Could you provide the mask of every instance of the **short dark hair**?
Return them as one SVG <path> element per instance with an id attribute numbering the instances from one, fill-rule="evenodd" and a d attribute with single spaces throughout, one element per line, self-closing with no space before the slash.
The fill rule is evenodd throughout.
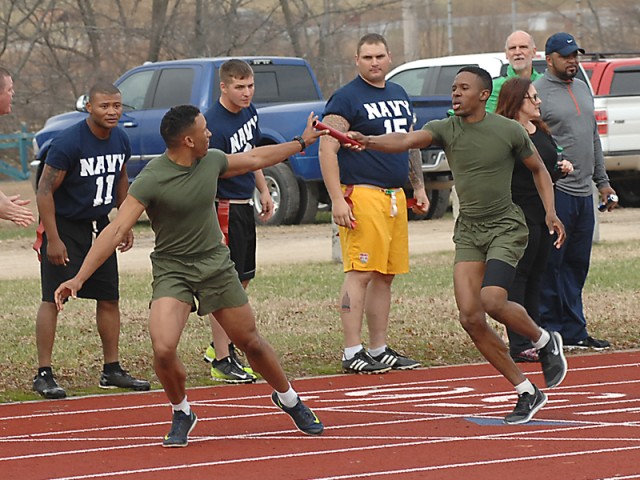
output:
<path id="1" fill-rule="evenodd" d="M 93 100 L 96 94 L 101 94 L 112 95 L 121 94 L 120 90 L 111 83 L 104 81 L 99 81 L 92 86 L 89 92 L 89 103 Z"/>
<path id="2" fill-rule="evenodd" d="M 368 33 L 361 37 L 358 42 L 357 47 L 356 54 L 359 55 L 361 47 L 365 44 L 383 44 L 387 52 L 389 52 L 388 45 L 386 39 L 382 35 L 375 33 Z"/>
<path id="3" fill-rule="evenodd" d="M 493 84 L 491 75 L 485 70 L 482 68 L 474 65 L 470 65 L 461 68 L 457 73 L 459 74 L 465 72 L 471 73 L 475 75 L 480 79 L 483 90 L 488 90 L 491 95 Z"/>
<path id="4" fill-rule="evenodd" d="M 223 63 L 220 68 L 219 73 L 221 82 L 227 84 L 231 83 L 235 79 L 246 79 L 254 76 L 254 73 L 250 65 L 245 61 L 238 59 L 232 59 Z"/>
<path id="5" fill-rule="evenodd" d="M 196 118 L 200 113 L 200 109 L 192 105 L 180 105 L 173 107 L 163 116 L 160 127 L 160 133 L 166 145 L 170 148 L 178 146 L 180 141 L 180 137 L 183 132 L 194 124 Z"/>
<path id="6" fill-rule="evenodd" d="M 10 78 L 11 76 L 11 72 L 7 69 L 1 66 L 0 67 L 0 89 L 4 89 L 5 85 L 5 78 Z"/>

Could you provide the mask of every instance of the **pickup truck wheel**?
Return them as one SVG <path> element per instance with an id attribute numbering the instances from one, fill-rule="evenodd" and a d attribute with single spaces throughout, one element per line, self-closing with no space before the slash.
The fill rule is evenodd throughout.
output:
<path id="1" fill-rule="evenodd" d="M 274 203 L 274 215 L 266 222 L 259 220 L 260 206 L 259 202 L 254 201 L 255 207 L 254 212 L 257 224 L 268 225 L 274 225 L 293 224 L 299 211 L 300 201 L 300 193 L 296 177 L 291 170 L 286 164 L 277 164 L 277 165 L 263 169 L 267 185 Z"/>
<path id="2" fill-rule="evenodd" d="M 441 218 L 447 210 L 449 205 L 450 190 L 430 190 L 427 192 L 430 202 L 430 206 L 428 211 L 425 214 L 415 215 L 412 210 L 407 211 L 409 220 L 414 220 L 437 219 Z"/>
<path id="3" fill-rule="evenodd" d="M 300 204 L 298 213 L 294 221 L 295 224 L 303 224 L 314 223 L 318 209 L 319 195 L 319 191 L 318 184 L 314 182 L 306 182 L 298 178 L 298 184 L 300 195 Z"/>
<path id="4" fill-rule="evenodd" d="M 619 197 L 620 206 L 634 208 L 640 207 L 640 188 L 636 180 L 623 180 L 619 181 L 613 182 L 613 187 Z"/>

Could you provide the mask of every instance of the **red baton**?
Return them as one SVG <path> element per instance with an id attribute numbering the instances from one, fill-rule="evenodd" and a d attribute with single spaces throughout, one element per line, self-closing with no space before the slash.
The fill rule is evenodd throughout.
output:
<path id="1" fill-rule="evenodd" d="M 363 146 L 355 140 L 350 138 L 345 134 L 339 131 L 334 128 L 324 124 L 322 122 L 315 120 L 313 123 L 313 127 L 317 130 L 327 130 L 330 136 L 337 139 L 341 144 L 348 144 L 356 146 Z"/>

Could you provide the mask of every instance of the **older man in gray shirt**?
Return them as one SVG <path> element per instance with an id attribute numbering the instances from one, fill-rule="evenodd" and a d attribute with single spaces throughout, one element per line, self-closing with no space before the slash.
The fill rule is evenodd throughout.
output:
<path id="1" fill-rule="evenodd" d="M 541 108 L 542 118 L 550 128 L 555 139 L 564 149 L 564 156 L 575 165 L 572 173 L 557 181 L 555 200 L 557 214 L 565 226 L 568 241 L 559 249 L 553 249 L 542 284 L 541 312 L 541 325 L 547 329 L 560 332 L 566 346 L 576 348 L 607 349 L 610 345 L 608 341 L 595 339 L 588 334 L 582 301 L 582 292 L 589 268 L 594 226 L 594 214 L 592 192 L 595 183 L 605 204 L 608 196 L 616 194 L 609 184 L 595 118 L 593 97 L 588 85 L 575 77 L 578 71 L 577 52 L 585 53 L 570 34 L 562 32 L 552 35 L 546 42 L 545 50 L 547 69 L 543 77 L 533 82 L 542 101 Z M 610 211 L 617 202 L 612 202 L 608 207 Z"/>

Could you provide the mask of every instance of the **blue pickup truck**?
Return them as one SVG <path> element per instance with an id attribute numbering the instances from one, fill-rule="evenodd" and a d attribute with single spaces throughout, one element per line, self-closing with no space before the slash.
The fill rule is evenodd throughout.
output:
<path id="1" fill-rule="evenodd" d="M 131 181 L 150 160 L 162 154 L 165 147 L 159 132 L 160 120 L 169 107 L 180 104 L 194 104 L 205 113 L 220 96 L 218 69 L 228 58 L 216 57 L 147 63 L 129 70 L 114 83 L 122 92 L 124 111 L 119 125 L 126 130 L 131 140 L 132 156 L 126 167 Z M 325 102 L 317 80 L 309 64 L 304 59 L 289 57 L 241 57 L 251 65 L 254 71 L 256 86 L 254 101 L 258 109 L 260 127 L 263 134 L 263 144 L 273 144 L 288 141 L 300 133 L 311 110 L 322 115 Z M 263 170 L 276 207 L 274 215 L 268 223 L 274 225 L 312 222 L 315 217 L 319 202 L 330 203 L 322 179 L 318 156 L 318 145 L 314 144 L 304 152 L 293 156 L 282 163 Z M 443 214 L 449 201 L 450 172 L 442 170 L 443 152 L 432 149 L 423 151 L 423 166 L 433 205 L 424 218 L 437 218 Z M 44 157 L 55 134 L 87 116 L 84 106 L 87 97 L 81 96 L 76 103 L 76 110 L 51 117 L 34 137 L 34 151 L 36 159 L 32 164 L 33 171 Z M 421 124 L 430 119 L 444 117 L 450 104 L 449 97 L 420 100 Z"/>

